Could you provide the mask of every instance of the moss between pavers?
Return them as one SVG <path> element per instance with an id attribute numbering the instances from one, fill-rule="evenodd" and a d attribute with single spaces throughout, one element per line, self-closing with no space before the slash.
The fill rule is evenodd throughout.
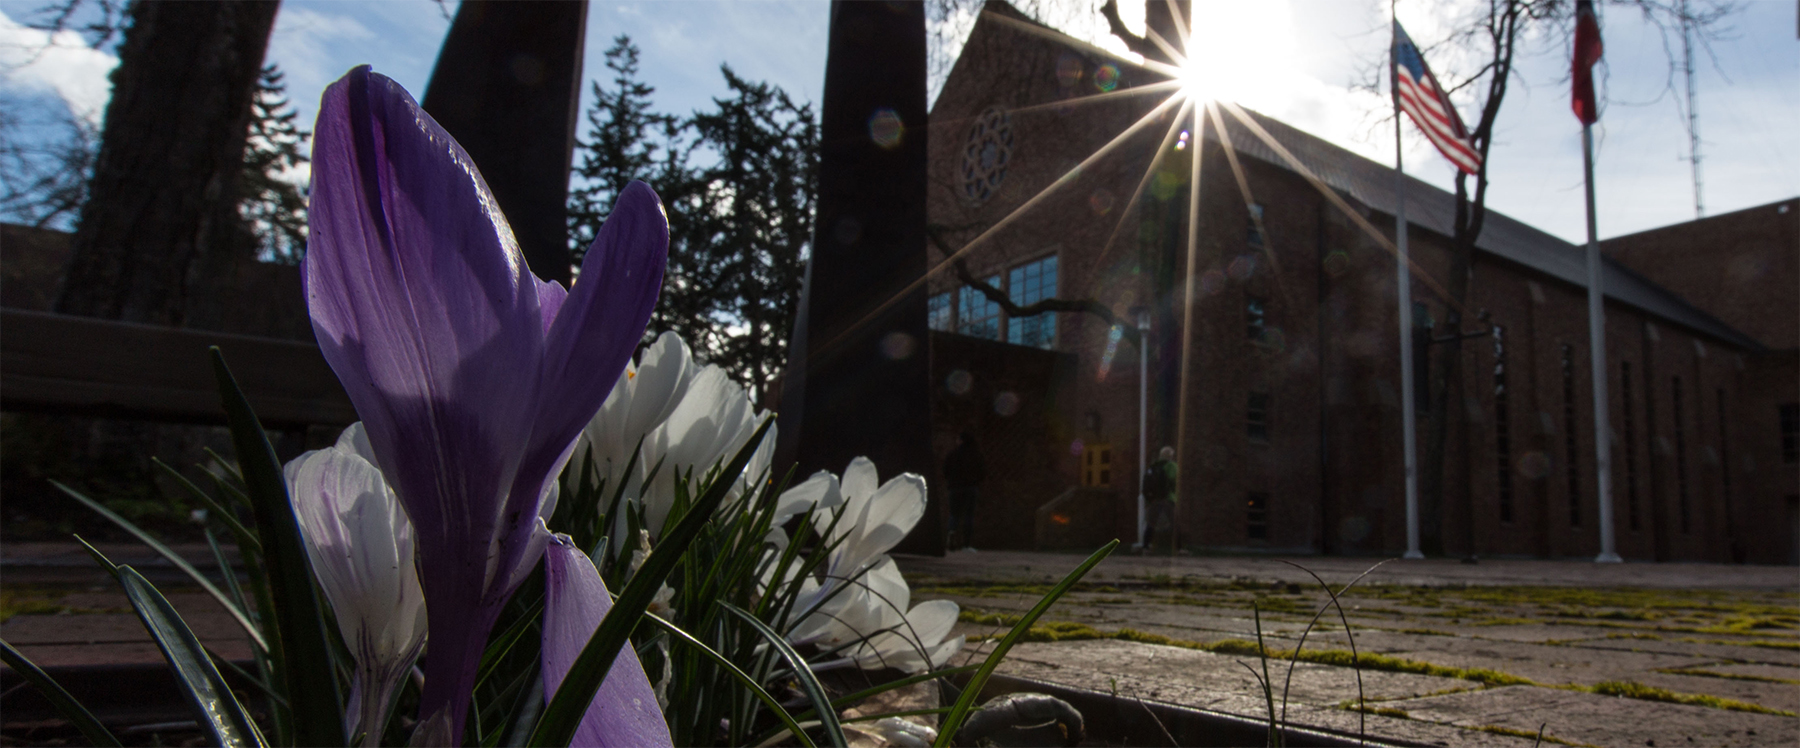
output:
<path id="1" fill-rule="evenodd" d="M 8 621 L 18 614 L 55 614 L 69 609 L 59 602 L 61 595 L 31 590 L 0 590 L 0 624 Z"/>
<path id="2" fill-rule="evenodd" d="M 1736 680 L 1800 685 L 1800 679 L 1795 679 L 1747 674 L 1725 673 L 1707 670 L 1700 668 L 1662 668 L 1654 671 L 1661 673 L 1677 675 L 1684 675 Z"/>
<path id="3" fill-rule="evenodd" d="M 1482 725 L 1462 728 L 1468 730 L 1517 737 L 1568 746 L 1577 746 L 1581 748 L 1599 748 L 1599 746 L 1567 740 L 1553 735 L 1495 725 Z"/>
<path id="4" fill-rule="evenodd" d="M 1488 686 L 1535 686 L 1645 700 L 1789 717 L 1800 716 L 1793 712 L 1711 695 L 1681 693 L 1628 681 L 1607 681 L 1591 686 L 1576 684 L 1544 684 L 1522 676 L 1487 668 L 1462 668 L 1373 653 L 1355 653 L 1340 649 L 1293 650 L 1268 647 L 1249 640 L 1231 638 L 1208 642 L 1185 640 L 1127 628 L 1106 633 L 1087 624 L 1072 622 L 1042 622 L 1032 626 L 1021 635 L 1019 642 L 1050 642 L 1092 640 L 1118 640 L 1177 647 L 1224 655 L 1262 657 L 1277 660 L 1295 660 L 1317 664 L 1466 680 Z M 1020 616 L 1007 614 L 986 614 L 964 609 L 959 615 L 959 620 L 983 625 L 1012 626 L 1020 620 Z M 970 637 L 971 643 L 1000 638 L 1001 634 Z"/>
<path id="5" fill-rule="evenodd" d="M 1751 703 L 1704 694 L 1688 694 L 1675 692 L 1630 681 L 1605 681 L 1590 687 L 1579 687 L 1592 693 L 1644 700 L 1708 707 L 1727 710 L 1793 717 L 1800 716 L 1791 711 L 1774 709 Z"/>

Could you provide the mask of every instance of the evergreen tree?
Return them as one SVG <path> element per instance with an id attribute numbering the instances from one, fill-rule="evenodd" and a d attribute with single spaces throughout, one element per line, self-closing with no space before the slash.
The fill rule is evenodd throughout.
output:
<path id="1" fill-rule="evenodd" d="M 675 331 L 684 337 L 699 357 L 724 368 L 759 400 L 783 368 L 811 235 L 819 139 L 817 121 L 809 105 L 798 105 L 779 87 L 742 80 L 727 67 L 722 70 L 731 95 L 714 101 L 714 109 L 683 118 L 653 111 L 651 97 L 655 89 L 638 79 L 638 49 L 622 35 L 607 53 L 607 68 L 614 72 L 611 88 L 595 83 L 595 102 L 588 114 L 589 136 L 579 144 L 582 154 L 575 172 L 587 184 L 571 190 L 570 233 L 577 264 L 623 186 L 634 178 L 649 182 L 661 195 L 670 224 L 669 262 L 661 295 L 648 332 Z"/>
<path id="2" fill-rule="evenodd" d="M 760 400 L 786 364 L 787 346 L 800 295 L 802 278 L 812 236 L 819 157 L 819 128 L 810 105 L 796 105 L 784 91 L 768 84 L 745 81 L 726 66 L 721 69 L 732 96 L 714 101 L 714 111 L 696 114 L 690 122 L 699 137 L 698 144 L 716 158 L 701 174 L 708 209 L 696 211 L 696 233 L 688 240 L 691 246 L 705 246 L 717 259 L 720 283 L 707 291 L 715 298 L 722 327 L 709 327 L 704 349 L 713 361 L 729 371 Z"/>
<path id="3" fill-rule="evenodd" d="M 311 135 L 294 124 L 297 114 L 285 96 L 284 74 L 273 64 L 263 69 L 258 81 L 240 181 L 242 199 L 239 212 L 258 241 L 258 260 L 296 265 L 304 255 L 307 235 L 307 200 L 302 188 L 287 177 L 289 172 L 309 160 L 299 149 Z"/>

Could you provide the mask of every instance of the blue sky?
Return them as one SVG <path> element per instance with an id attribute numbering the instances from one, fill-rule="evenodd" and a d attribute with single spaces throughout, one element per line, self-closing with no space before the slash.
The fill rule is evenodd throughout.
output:
<path id="1" fill-rule="evenodd" d="M 1385 0 L 1195 0 L 1202 28 L 1230 30 L 1210 37 L 1226 96 L 1375 159 L 1392 160 L 1392 127 L 1379 125 L 1384 99 L 1349 86 L 1387 47 Z M 657 88 L 655 103 L 663 111 L 690 113 L 725 91 L 718 65 L 728 62 L 740 75 L 777 84 L 802 101 L 818 102 L 822 85 L 829 5 L 819 0 L 599 2 L 590 7 L 585 78 L 604 76 L 602 53 L 618 34 L 629 34 L 642 51 L 642 77 Z M 1800 195 L 1800 189 L 1800 53 L 1793 0 L 1748 0 L 1699 67 L 1698 90 L 1707 213 L 1715 214 Z M 1606 106 L 1597 132 L 1599 232 L 1606 237 L 1692 219 L 1694 206 L 1678 77 L 1670 90 L 1663 38 L 1632 13 L 1614 9 L 1604 17 Z M 322 88 L 353 65 L 367 63 L 422 95 L 453 9 L 425 0 L 285 0 L 268 55 L 287 72 L 293 102 L 309 122 Z M 1579 127 L 1567 108 L 1567 53 L 1562 39 L 1537 39 L 1503 110 L 1492 155 L 1489 206 L 1575 242 L 1583 238 Z M 94 119 L 105 100 L 111 57 L 64 40 L 46 51 L 44 35 L 17 26 L 45 0 L 0 0 L 0 87 L 13 94 L 54 95 Z M 1471 1 L 1401 0 L 1399 16 L 1420 43 L 1437 38 Z M 1076 36 L 1118 49 L 1088 7 L 1098 0 L 1069 0 L 1055 20 Z M 1408 173 L 1447 187 L 1451 169 L 1421 138 L 1408 137 Z M 1469 60 L 1427 53 L 1441 77 L 1453 77 Z M 1473 119 L 1472 99 L 1463 100 L 1464 117 Z"/>

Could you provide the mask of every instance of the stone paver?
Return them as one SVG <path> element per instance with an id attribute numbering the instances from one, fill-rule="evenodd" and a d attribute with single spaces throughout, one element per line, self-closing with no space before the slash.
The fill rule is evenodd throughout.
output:
<path id="1" fill-rule="evenodd" d="M 1359 718 L 1381 737 L 1449 745 L 1528 745 L 1541 724 L 1555 740 L 1586 745 L 1800 745 L 1800 717 L 1644 699 L 1602 695 L 1589 690 L 1604 682 L 1635 684 L 1686 699 L 1717 697 L 1772 711 L 1800 712 L 1800 568 L 1691 564 L 1595 564 L 1583 561 L 1485 560 L 1475 565 L 1431 560 L 1386 563 L 1341 597 L 1359 651 L 1453 669 L 1430 675 L 1364 669 L 1364 694 L 1381 715 L 1360 715 L 1343 707 L 1357 696 L 1353 671 L 1345 667 L 1307 663 L 1295 668 L 1287 715 L 1298 723 L 1354 732 Z M 1262 609 L 1261 630 L 1272 649 L 1289 649 L 1327 597 L 1307 572 L 1269 558 L 1116 556 L 1102 563 L 1042 620 L 1087 628 L 1047 627 L 1011 652 L 1002 673 L 1260 718 L 1267 707 L 1244 661 L 1261 668 L 1254 658 L 1195 650 L 1226 639 L 1254 640 L 1258 629 L 1252 606 Z M 979 638 L 1008 628 L 977 616 L 1022 614 L 1082 558 L 1071 554 L 981 553 L 898 559 L 919 600 L 949 597 L 967 611 L 956 632 Z M 1339 587 L 1372 566 L 1368 559 L 1290 558 Z M 1307 637 L 1306 650 L 1348 649 L 1350 642 L 1336 611 L 1329 611 Z M 1492 688 L 1458 674 L 1456 668 L 1485 668 L 1534 683 Z M 1176 647 L 1109 638 L 1125 628 L 1189 643 Z"/>

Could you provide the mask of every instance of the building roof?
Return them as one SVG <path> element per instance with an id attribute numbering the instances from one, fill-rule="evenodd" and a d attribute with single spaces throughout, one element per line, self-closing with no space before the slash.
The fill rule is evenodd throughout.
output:
<path id="1" fill-rule="evenodd" d="M 1394 170 L 1262 114 L 1246 111 L 1271 137 L 1329 186 L 1382 213 L 1394 216 L 1398 203 Z M 1583 289 L 1587 287 L 1584 249 L 1489 208 L 1477 246 L 1479 251 L 1532 269 Z M 1762 344 L 1611 258 L 1602 257 L 1602 290 L 1610 299 L 1734 345 L 1760 352 Z M 1408 175 L 1405 190 L 1408 224 L 1448 237 L 1453 234 L 1455 195 Z M 1240 153 L 1283 169 L 1290 169 L 1286 161 L 1234 117 L 1224 118 L 1233 145 Z M 1207 139 L 1218 140 L 1217 134 L 1208 128 Z"/>
<path id="2" fill-rule="evenodd" d="M 1394 170 L 1260 113 L 1245 110 L 1269 135 L 1326 184 L 1378 212 L 1394 216 L 1398 203 Z M 1584 249 L 1489 208 L 1476 246 L 1481 253 L 1524 266 L 1582 289 L 1587 287 Z M 1759 342 L 1612 259 L 1602 257 L 1602 288 L 1607 298 L 1724 342 L 1754 351 L 1766 350 Z M 1448 237 L 1453 235 L 1455 195 L 1408 175 L 1405 189 L 1408 224 Z M 1292 172 L 1289 163 L 1234 117 L 1223 116 L 1235 150 L 1246 156 Z M 1097 51 L 1094 47 L 1035 21 L 1000 0 L 989 0 L 977 24 L 1025 22 L 1049 30 L 1039 38 L 1056 39 L 1077 50 Z M 1162 76 L 1127 59 L 1117 60 L 1139 75 L 1157 79 Z M 1217 142 L 1220 136 L 1210 127 L 1204 137 Z"/>

